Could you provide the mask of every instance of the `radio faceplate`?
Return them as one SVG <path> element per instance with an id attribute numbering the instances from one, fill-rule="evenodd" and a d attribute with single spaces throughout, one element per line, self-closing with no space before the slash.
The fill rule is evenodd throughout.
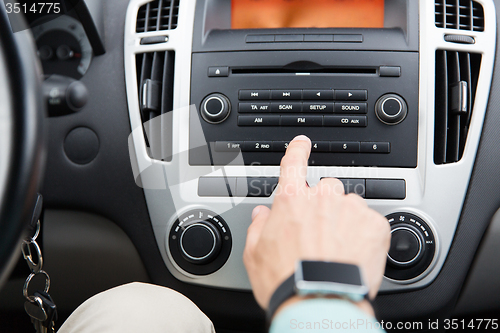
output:
<path id="1" fill-rule="evenodd" d="M 303 134 L 310 137 L 314 143 L 309 165 L 324 166 L 362 166 L 417 167 L 418 94 L 418 52 L 339 51 L 261 51 L 257 52 L 224 52 L 192 53 L 191 104 L 197 105 L 199 119 L 190 119 L 190 128 L 201 122 L 202 132 L 190 130 L 190 147 L 189 164 L 194 165 L 231 165 L 241 150 L 245 165 L 279 165 L 287 144 L 296 135 Z M 214 99 L 224 100 L 224 96 L 229 102 L 229 112 L 217 123 L 206 119 L 207 106 L 215 114 L 222 113 L 225 102 L 218 106 Z M 211 154 L 194 149 L 208 143 L 211 147 Z M 389 115 L 380 114 L 384 107 Z M 390 122 L 393 115 L 398 121 Z"/>

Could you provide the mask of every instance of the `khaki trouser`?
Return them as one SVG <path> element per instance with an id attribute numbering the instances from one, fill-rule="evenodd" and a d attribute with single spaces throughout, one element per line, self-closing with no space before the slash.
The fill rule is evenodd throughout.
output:
<path id="1" fill-rule="evenodd" d="M 64 323 L 58 333 L 93 333 L 97 332 L 104 333 L 148 332 L 153 333 L 159 332 L 192 333 L 214 333 L 215 331 L 212 323 L 206 315 L 190 300 L 176 291 L 163 287 L 142 283 L 132 283 L 111 289 L 96 295 L 86 301 L 76 309 Z"/>

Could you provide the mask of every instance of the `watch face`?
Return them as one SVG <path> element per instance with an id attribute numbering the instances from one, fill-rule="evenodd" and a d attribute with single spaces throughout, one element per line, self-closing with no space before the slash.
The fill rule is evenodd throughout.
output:
<path id="1" fill-rule="evenodd" d="M 297 266 L 295 274 L 295 289 L 297 293 L 303 295 L 312 294 L 337 295 L 348 298 L 354 301 L 361 301 L 369 291 L 363 280 L 361 272 L 358 266 L 350 264 L 315 261 L 300 261 Z"/>
<path id="2" fill-rule="evenodd" d="M 304 281 L 319 282 L 331 282 L 361 286 L 362 284 L 360 271 L 358 266 L 349 264 L 314 261 L 301 261 L 302 269 L 302 278 Z"/>

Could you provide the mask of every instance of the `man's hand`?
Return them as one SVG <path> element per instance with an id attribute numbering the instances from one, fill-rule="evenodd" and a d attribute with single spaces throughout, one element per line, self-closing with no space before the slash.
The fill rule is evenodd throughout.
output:
<path id="1" fill-rule="evenodd" d="M 361 267 L 371 298 L 375 297 L 380 286 L 384 272 L 387 253 L 390 245 L 390 225 L 383 216 L 368 207 L 362 198 L 353 194 L 345 195 L 343 184 L 335 178 L 322 179 L 317 186 L 309 187 L 306 182 L 307 164 L 311 148 L 311 142 L 306 136 L 298 136 L 290 143 L 281 163 L 281 174 L 272 209 L 262 206 L 257 206 L 252 213 L 252 223 L 248 229 L 247 239 L 243 257 L 256 300 L 263 309 L 267 309 L 272 294 L 281 283 L 293 273 L 297 260 L 318 260 L 356 264 Z"/>

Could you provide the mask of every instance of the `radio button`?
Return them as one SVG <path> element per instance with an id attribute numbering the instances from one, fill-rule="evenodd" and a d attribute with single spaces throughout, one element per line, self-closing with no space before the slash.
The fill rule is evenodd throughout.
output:
<path id="1" fill-rule="evenodd" d="M 331 34 L 305 34 L 304 37 L 304 41 L 307 42 L 333 42 L 333 35 Z"/>
<path id="2" fill-rule="evenodd" d="M 367 112 L 367 103 L 341 103 L 337 102 L 336 104 L 335 102 L 335 113 L 361 113 L 366 114 Z"/>
<path id="3" fill-rule="evenodd" d="M 330 151 L 339 153 L 343 152 L 350 153 L 356 153 L 360 152 L 360 142 L 330 142 Z"/>
<path id="4" fill-rule="evenodd" d="M 242 143 L 240 142 L 217 141 L 216 141 L 215 144 L 215 151 L 220 152 L 240 152 L 242 147 Z"/>
<path id="5" fill-rule="evenodd" d="M 255 113 L 270 112 L 270 103 L 239 103 L 239 112 L 242 113 Z"/>
<path id="6" fill-rule="evenodd" d="M 238 116 L 238 126 L 279 126 L 280 122 L 280 116 Z"/>
<path id="7" fill-rule="evenodd" d="M 303 99 L 306 100 L 333 100 L 334 98 L 334 94 L 333 90 L 303 90 Z"/>
<path id="8" fill-rule="evenodd" d="M 367 99 L 367 90 L 335 90 L 335 99 L 338 100 L 344 100 L 349 101 L 347 100 L 360 101 L 366 101 Z"/>
<path id="9" fill-rule="evenodd" d="M 236 192 L 236 177 L 200 177 L 198 183 L 198 195 L 203 197 L 210 196 L 221 197 L 225 197 L 234 196 Z M 228 185 L 230 191 L 228 191 Z"/>
<path id="10" fill-rule="evenodd" d="M 364 153 L 390 153 L 390 143 L 388 142 L 361 142 L 361 152 Z"/>
<path id="11" fill-rule="evenodd" d="M 312 144 L 312 152 L 328 152 L 330 151 L 329 142 L 321 141 L 313 141 Z"/>
<path id="12" fill-rule="evenodd" d="M 298 34 L 278 34 L 276 35 L 275 36 L 275 42 L 302 42 L 304 38 L 304 35 Z"/>
<path id="13" fill-rule="evenodd" d="M 271 99 L 278 100 L 301 100 L 302 98 L 302 90 L 272 90 L 271 93 Z"/>
<path id="14" fill-rule="evenodd" d="M 237 190 L 236 195 L 238 197 L 270 197 L 278 184 L 279 178 L 277 177 L 237 177 L 236 186 Z"/>
<path id="15" fill-rule="evenodd" d="M 289 142 L 287 141 L 273 141 L 272 144 L 272 150 L 275 152 L 285 152 L 288 147 Z"/>
<path id="16" fill-rule="evenodd" d="M 366 179 L 366 197 L 370 199 L 399 199 L 401 200 L 406 198 L 406 183 L 404 179 Z"/>
<path id="17" fill-rule="evenodd" d="M 208 76 L 211 77 L 227 77 L 229 74 L 229 67 L 225 66 L 219 67 L 215 67 L 215 66 L 213 67 L 209 67 L 208 70 Z"/>
<path id="18" fill-rule="evenodd" d="M 365 183 L 365 179 L 353 179 L 339 178 L 339 180 L 343 183 L 346 195 L 350 193 L 353 193 L 365 198 L 366 187 Z"/>
<path id="19" fill-rule="evenodd" d="M 271 103 L 271 112 L 278 113 L 288 112 L 291 113 L 302 112 L 302 103 L 298 102 L 282 103 L 275 102 Z"/>
<path id="20" fill-rule="evenodd" d="M 323 118 L 322 116 L 281 116 L 281 125 L 284 126 L 304 126 L 308 127 L 313 126 L 322 126 Z"/>
<path id="21" fill-rule="evenodd" d="M 400 77 L 401 75 L 401 67 L 399 66 L 380 66 L 379 71 L 379 76 L 382 77 Z"/>
<path id="22" fill-rule="evenodd" d="M 250 90 L 244 89 L 246 90 L 239 90 L 239 99 L 242 100 L 269 100 L 271 95 L 270 90 Z"/>
<path id="23" fill-rule="evenodd" d="M 274 42 L 275 40 L 275 35 L 247 35 L 246 39 L 246 43 L 265 43 Z"/>
<path id="24" fill-rule="evenodd" d="M 317 113 L 315 112 L 324 113 L 333 113 L 334 107 L 334 103 L 317 103 L 319 102 L 314 103 L 308 102 L 304 102 L 302 111 L 305 112 L 312 112 Z"/>
<path id="25" fill-rule="evenodd" d="M 356 42 L 360 43 L 363 42 L 363 35 L 359 34 L 335 34 L 334 37 L 334 42 Z"/>
<path id="26" fill-rule="evenodd" d="M 367 117 L 365 116 L 324 116 L 324 126 L 337 127 L 366 127 L 367 125 Z"/>
<path id="27" fill-rule="evenodd" d="M 241 151 L 248 152 L 259 152 L 272 151 L 272 142 L 270 141 L 244 141 L 243 146 L 243 150 Z"/>

